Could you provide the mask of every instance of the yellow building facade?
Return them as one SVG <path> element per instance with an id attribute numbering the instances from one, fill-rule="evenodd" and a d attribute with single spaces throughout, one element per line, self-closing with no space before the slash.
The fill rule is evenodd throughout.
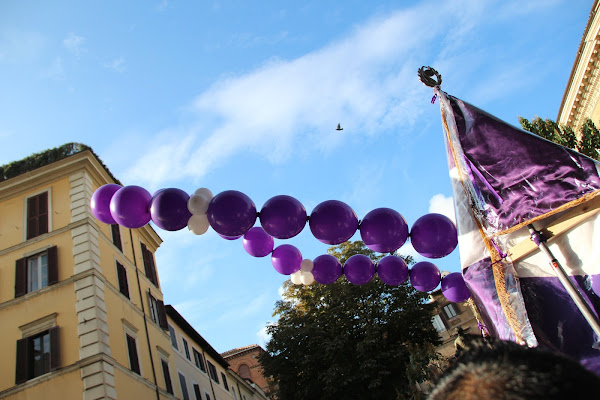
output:
<path id="1" fill-rule="evenodd" d="M 267 398 L 263 391 L 253 382 L 245 380 L 232 370 L 228 362 L 196 331 L 174 307 L 167 305 L 166 309 L 168 320 L 168 327 L 171 339 L 171 353 L 163 352 L 163 363 L 167 366 L 167 358 L 173 358 L 177 371 L 169 372 L 172 377 L 172 386 L 178 386 L 182 399 L 187 400 L 266 400 Z M 164 368 L 166 381 L 168 373 Z"/>
<path id="2" fill-rule="evenodd" d="M 3 361 L 0 365 L 0 398 L 5 399 L 174 399 L 174 395 L 169 394 L 159 373 L 161 369 L 160 349 L 170 349 L 170 342 L 161 291 L 153 255 L 162 241 L 150 226 L 134 230 L 99 223 L 92 215 L 89 204 L 94 190 L 103 184 L 116 182 L 91 150 L 71 143 L 71 155 L 53 162 L 47 162 L 0 181 L 0 317 L 3 325 L 0 347 Z"/>

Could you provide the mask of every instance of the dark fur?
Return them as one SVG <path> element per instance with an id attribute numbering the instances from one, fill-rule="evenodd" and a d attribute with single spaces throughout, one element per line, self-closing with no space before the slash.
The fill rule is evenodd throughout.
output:
<path id="1" fill-rule="evenodd" d="M 429 395 L 428 400 L 480 400 L 495 399 L 504 400 L 569 399 L 600 398 L 600 377 L 587 370 L 577 362 L 562 355 L 537 348 L 526 348 L 515 343 L 491 338 L 484 339 L 476 336 L 464 336 L 457 343 L 457 357 L 440 379 Z"/>

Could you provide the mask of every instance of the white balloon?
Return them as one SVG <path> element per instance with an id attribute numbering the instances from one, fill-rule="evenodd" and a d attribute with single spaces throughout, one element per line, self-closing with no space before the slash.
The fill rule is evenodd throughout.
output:
<path id="1" fill-rule="evenodd" d="M 301 279 L 301 271 L 298 271 L 290 275 L 290 278 L 293 284 L 298 285 L 302 284 Z"/>
<path id="2" fill-rule="evenodd" d="M 205 213 L 201 215 L 192 215 L 188 222 L 188 229 L 193 233 L 197 235 L 201 235 L 207 232 L 209 225 L 208 219 Z"/>
<path id="3" fill-rule="evenodd" d="M 313 270 L 314 265 L 311 259 L 303 259 L 301 263 L 301 271 L 305 272 L 309 272 Z"/>
<path id="4" fill-rule="evenodd" d="M 199 215 L 206 214 L 210 201 L 211 200 L 202 194 L 194 194 L 189 198 L 187 206 L 190 212 L 195 215 Z"/>
<path id="5" fill-rule="evenodd" d="M 305 285 L 309 285 L 313 283 L 314 281 L 314 274 L 313 276 L 312 272 L 302 272 L 300 278 L 301 282 Z"/>
<path id="6" fill-rule="evenodd" d="M 202 195 L 208 199 L 209 201 L 214 197 L 212 192 L 209 189 L 205 188 L 200 188 L 195 191 L 195 194 L 199 194 Z"/>

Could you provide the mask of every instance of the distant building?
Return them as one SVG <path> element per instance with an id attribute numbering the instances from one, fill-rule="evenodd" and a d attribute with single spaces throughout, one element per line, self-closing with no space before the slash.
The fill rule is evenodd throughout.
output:
<path id="1" fill-rule="evenodd" d="M 266 351 L 263 348 L 256 344 L 230 350 L 221 354 L 226 361 L 230 364 L 231 369 L 244 379 L 254 383 L 260 387 L 264 392 L 269 393 L 269 383 L 264 375 L 263 370 L 259 362 L 258 356 Z"/>
<path id="2" fill-rule="evenodd" d="M 557 122 L 562 125 L 570 126 L 577 132 L 586 119 L 592 119 L 595 125 L 600 127 L 600 12 L 600 0 L 595 0 L 590 11 L 590 15 L 578 48 L 575 60 L 560 107 Z"/>
<path id="3" fill-rule="evenodd" d="M 430 298 L 436 304 L 436 310 L 432 322 L 440 337 L 442 344 L 436 349 L 444 358 L 450 358 L 454 356 L 455 352 L 454 342 L 458 336 L 457 333 L 458 328 L 462 329 L 468 334 L 481 335 L 475 315 L 467 303 L 452 303 L 444 297 L 440 288 L 430 294 Z"/>
<path id="4" fill-rule="evenodd" d="M 166 380 L 168 373 L 168 353 L 172 353 L 177 370 L 172 373 L 182 394 L 182 399 L 216 400 L 229 399 L 243 400 L 260 399 L 266 399 L 265 395 L 260 388 L 254 388 L 233 371 L 229 369 L 229 363 L 171 306 L 167 304 L 166 309 L 168 320 L 168 327 L 171 339 L 171 352 L 164 351 L 162 362 L 164 366 L 163 373 Z"/>

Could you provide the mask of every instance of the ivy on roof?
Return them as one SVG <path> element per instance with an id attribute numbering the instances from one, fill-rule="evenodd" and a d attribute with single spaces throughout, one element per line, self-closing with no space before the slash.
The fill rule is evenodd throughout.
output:
<path id="1" fill-rule="evenodd" d="M 0 166 L 0 182 L 13 178 L 25 173 L 61 160 L 73 155 L 87 150 L 91 152 L 113 180 L 120 185 L 122 183 L 115 178 L 109 170 L 100 159 L 93 151 L 92 148 L 84 144 L 72 142 L 58 147 L 33 154 L 23 159 Z"/>

